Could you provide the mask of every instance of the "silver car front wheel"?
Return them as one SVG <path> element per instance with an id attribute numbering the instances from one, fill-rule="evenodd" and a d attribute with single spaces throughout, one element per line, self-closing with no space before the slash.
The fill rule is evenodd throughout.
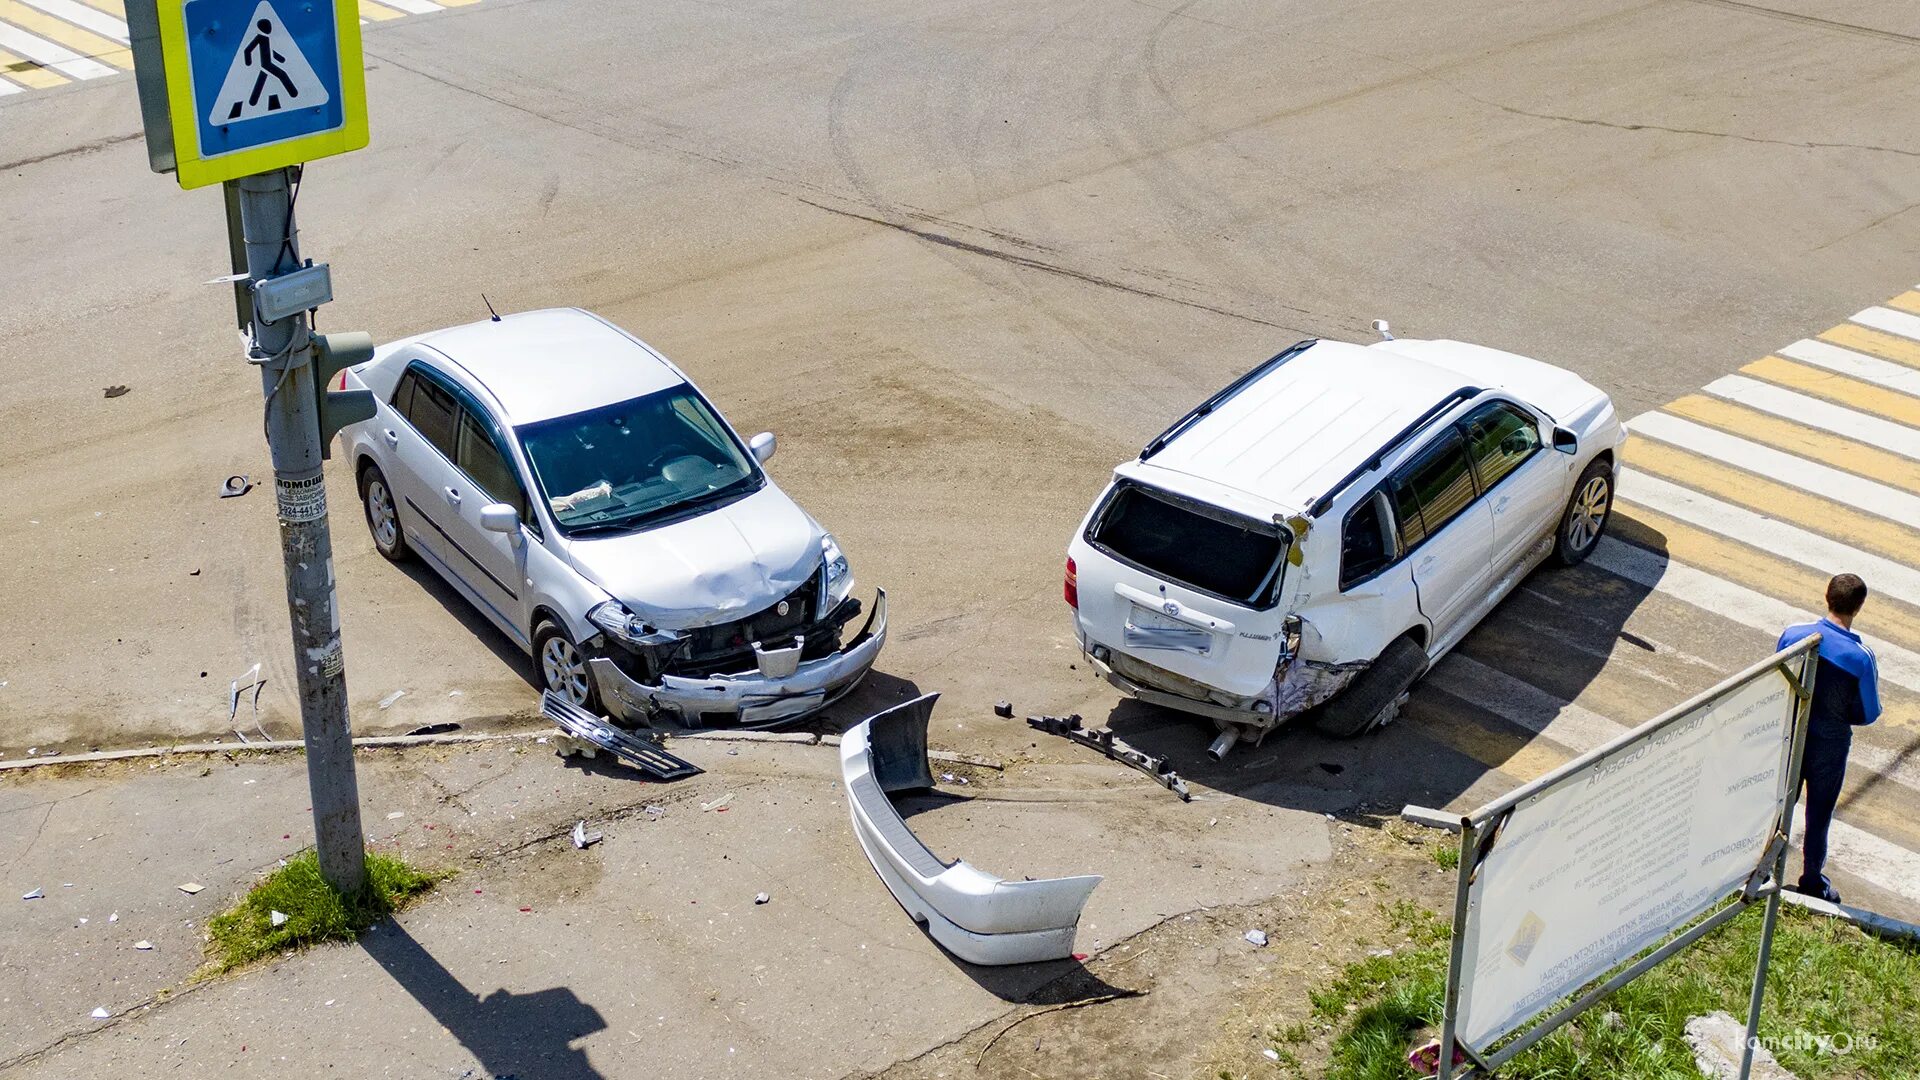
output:
<path id="1" fill-rule="evenodd" d="M 1584 471 L 1576 484 L 1563 518 L 1555 546 L 1555 558 L 1563 567 L 1581 563 L 1593 551 L 1605 529 L 1611 510 L 1613 470 L 1609 462 L 1596 461 Z"/>
<path id="2" fill-rule="evenodd" d="M 541 624 L 536 633 L 536 657 L 542 688 L 554 692 L 576 705 L 597 711 L 597 702 L 586 658 L 581 649 L 555 624 L 549 622 Z"/>

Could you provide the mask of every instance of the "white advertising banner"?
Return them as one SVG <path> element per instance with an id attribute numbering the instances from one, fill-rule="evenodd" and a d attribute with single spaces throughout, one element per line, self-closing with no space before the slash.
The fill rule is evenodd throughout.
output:
<path id="1" fill-rule="evenodd" d="M 1745 885 L 1763 857 L 1784 802 L 1796 702 L 1788 681 L 1769 667 L 1725 693 L 1607 752 L 1568 767 L 1568 772 L 1479 827 L 1500 829 L 1470 882 L 1457 1014 L 1458 1034 L 1471 1047 L 1484 1048 L 1597 976 L 1629 959 Z"/>

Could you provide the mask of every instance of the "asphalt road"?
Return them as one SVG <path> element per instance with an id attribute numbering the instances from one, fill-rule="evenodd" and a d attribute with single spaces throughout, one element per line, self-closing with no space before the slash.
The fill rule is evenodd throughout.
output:
<path id="1" fill-rule="evenodd" d="M 1764 631 L 1599 569 L 1537 580 L 1460 650 L 1473 667 L 1418 694 L 1404 724 L 1355 745 L 1290 734 L 1210 772 L 1198 760 L 1204 732 L 1168 714 L 1122 706 L 1077 661 L 1058 589 L 1066 537 L 1113 463 L 1228 377 L 1305 335 L 1364 340 L 1375 316 L 1409 336 L 1456 337 L 1528 353 L 1581 371 L 1634 416 L 1898 293 L 1920 277 L 1920 153 L 1910 105 L 1920 94 L 1920 12 L 1893 0 L 1834 5 L 1696 0 L 1566 3 L 811 4 L 487 0 L 366 27 L 373 146 L 311 167 L 298 204 L 306 254 L 335 268 L 321 329 L 369 329 L 379 339 L 483 317 L 482 293 L 503 310 L 578 304 L 634 330 L 686 367 L 742 430 L 780 434 L 774 477 L 841 537 L 863 586 L 888 587 L 896 633 L 872 690 L 840 709 L 843 720 L 908 684 L 944 691 L 941 742 L 1048 754 L 987 706 L 1106 716 L 1227 791 L 1335 763 L 1355 790 L 1384 799 L 1469 803 L 1583 749 L 1531 738 L 1515 710 L 1576 706 L 1625 724 L 1649 717 L 1766 651 Z M 227 730 L 229 679 L 262 663 L 261 724 L 281 738 L 298 730 L 270 498 L 215 499 L 228 473 L 268 474 L 257 382 L 232 333 L 219 196 L 147 172 L 132 81 L 113 76 L 0 97 L 0 750 L 127 745 Z M 374 556 L 343 475 L 331 486 L 350 690 L 359 731 L 529 713 L 527 667 L 446 588 Z M 1848 814 L 1910 853 L 1920 794 L 1885 783 Z M 1919 894 L 1873 884 L 1868 894 L 1895 909 Z M 1877 736 L 1896 759 L 1912 729 Z"/>

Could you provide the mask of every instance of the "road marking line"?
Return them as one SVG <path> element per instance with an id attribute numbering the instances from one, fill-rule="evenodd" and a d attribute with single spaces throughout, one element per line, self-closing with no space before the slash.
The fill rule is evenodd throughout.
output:
<path id="1" fill-rule="evenodd" d="M 22 0 L 23 3 L 124 45 L 129 43 L 128 29 L 124 21 L 87 7 L 73 0 Z"/>
<path id="2" fill-rule="evenodd" d="M 1887 302 L 1887 306 L 1903 311 L 1920 315 L 1920 290 L 1909 290 Z"/>
<path id="3" fill-rule="evenodd" d="M 124 21 L 126 16 L 122 0 L 80 0 L 87 5 Z"/>
<path id="4" fill-rule="evenodd" d="M 1788 625 L 1811 621 L 1820 613 L 1783 601 L 1651 551 L 1644 550 L 1610 536 L 1603 536 L 1587 561 L 1592 566 L 1773 637 Z M 1893 684 L 1920 694 L 1920 654 L 1870 633 L 1861 632 L 1861 637 L 1874 650 L 1880 677 Z"/>
<path id="5" fill-rule="evenodd" d="M 1911 395 L 1920 396 L 1920 371 L 1822 341 L 1804 339 L 1778 351 L 1781 355 Z"/>
<path id="6" fill-rule="evenodd" d="M 404 13 L 391 7 L 384 6 L 371 0 L 358 0 L 359 10 L 362 15 L 366 17 L 362 21 L 372 20 L 385 21 L 404 17 Z"/>
<path id="7" fill-rule="evenodd" d="M 0 21 L 0 46 L 40 64 L 76 79 L 89 79 L 115 74 L 113 69 L 56 44 L 34 36 L 14 26 Z"/>
<path id="8" fill-rule="evenodd" d="M 1920 316 L 1884 307 L 1877 306 L 1866 309 L 1851 316 L 1851 321 L 1920 342 Z"/>
<path id="9" fill-rule="evenodd" d="M 1629 422 L 1632 433 L 1653 438 L 1821 496 L 1852 505 L 1856 509 L 1900 522 L 1920 522 L 1920 497 L 1884 484 L 1822 465 L 1782 451 L 1673 416 L 1651 412 Z"/>
<path id="10" fill-rule="evenodd" d="M 1867 353 L 1911 367 L 1920 367 L 1920 343 L 1853 324 L 1843 324 L 1820 334 L 1819 338 L 1832 344 Z"/>
<path id="11" fill-rule="evenodd" d="M 26 87 L 14 83 L 9 81 L 3 77 L 0 77 L 0 95 L 6 95 L 24 92 Z"/>
<path id="12" fill-rule="evenodd" d="M 44 88 L 65 84 L 71 80 L 35 62 L 0 48 L 0 73 L 28 88 Z"/>
<path id="13" fill-rule="evenodd" d="M 132 69 L 131 50 L 109 39 L 62 21 L 15 0 L 0 0 L 0 20 L 17 28 L 46 39 L 71 51 L 76 55 L 124 69 Z"/>
<path id="14" fill-rule="evenodd" d="M 1623 541 L 1800 610 L 1796 602 L 1804 601 L 1809 608 L 1789 622 L 1754 626 L 1776 633 L 1789 623 L 1810 621 L 1812 609 L 1823 595 L 1829 576 L 1715 533 L 1696 528 L 1648 507 L 1621 505 L 1608 530 Z M 1912 606 L 1881 593 L 1870 597 L 1876 606 L 1869 624 L 1881 639 L 1920 655 L 1920 617 Z"/>
<path id="15" fill-rule="evenodd" d="M 1792 489 L 1769 478 L 1740 471 L 1678 449 L 1634 436 L 1630 440 L 1626 456 L 1633 470 L 1650 473 L 1680 485 L 1818 533 L 1842 537 L 1868 551 L 1906 563 L 1920 549 L 1920 528 L 1864 513 L 1843 504 Z M 1751 580 L 1754 575 L 1722 574 Z M 1824 578 L 1813 596 L 1825 590 Z M 1912 642 L 1920 648 L 1920 636 Z M 1797 589 L 1787 595 L 1802 595 Z"/>
<path id="16" fill-rule="evenodd" d="M 412 14 L 427 14 L 442 10 L 441 6 L 428 0 L 383 0 L 390 6 L 398 8 Z"/>
<path id="17" fill-rule="evenodd" d="M 1920 427 L 1910 427 L 1741 376 L 1732 374 L 1716 380 L 1703 388 L 1710 394 L 1811 427 L 1852 438 L 1909 458 L 1920 459 Z"/>
<path id="18" fill-rule="evenodd" d="M 1908 899 L 1920 899 L 1920 855 L 1836 818 L 1829 829 L 1828 863 L 1868 882 Z M 1796 808 L 1793 818 L 1791 843 L 1800 846 L 1804 831 L 1804 813 Z"/>
<path id="19" fill-rule="evenodd" d="M 1606 733 L 1619 727 L 1612 721 L 1575 703 L 1564 703 L 1526 681 L 1454 651 L 1435 667 L 1423 681 L 1465 701 L 1495 711 L 1505 720 L 1571 748 L 1600 745 L 1612 736 Z M 1498 701 L 1497 709 L 1488 703 Z"/>
<path id="20" fill-rule="evenodd" d="M 1687 395 L 1663 407 L 1663 412 L 1695 421 L 1805 459 L 1821 463 L 1910 492 L 1920 493 L 1920 463 L 1852 439 L 1842 438 L 1731 403 L 1697 394 Z"/>
<path id="21" fill-rule="evenodd" d="M 1742 367 L 1742 373 L 1791 389 L 1822 397 L 1863 412 L 1876 415 L 1920 429 L 1920 396 L 1911 396 L 1837 373 L 1773 356 L 1769 356 Z M 1908 372 L 1913 375 L 1916 392 L 1920 392 L 1920 372 Z"/>
<path id="22" fill-rule="evenodd" d="M 1853 571 L 1872 583 L 1870 588 L 1920 606 L 1920 569 L 1848 545 L 1699 493 L 1645 473 L 1623 471 L 1619 485 L 1621 498 L 1801 563 L 1827 574 Z"/>
<path id="23" fill-rule="evenodd" d="M 1573 756 L 1553 743 L 1537 742 L 1509 729 L 1493 730 L 1465 714 L 1463 707 L 1427 698 L 1423 702 L 1417 717 L 1409 717 L 1404 721 L 1424 735 L 1507 777 L 1517 787 L 1564 764 Z"/>

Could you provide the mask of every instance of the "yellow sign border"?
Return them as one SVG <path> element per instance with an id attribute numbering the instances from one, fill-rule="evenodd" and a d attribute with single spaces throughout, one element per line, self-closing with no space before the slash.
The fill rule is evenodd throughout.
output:
<path id="1" fill-rule="evenodd" d="M 201 152 L 184 13 L 185 0 L 160 0 L 157 12 L 176 162 L 176 178 L 182 188 L 191 189 L 365 147 L 369 141 L 364 66 L 358 8 L 352 0 L 330 0 L 334 9 L 340 68 L 340 95 L 343 124 L 331 131 L 302 136 L 259 147 L 206 157 Z"/>

